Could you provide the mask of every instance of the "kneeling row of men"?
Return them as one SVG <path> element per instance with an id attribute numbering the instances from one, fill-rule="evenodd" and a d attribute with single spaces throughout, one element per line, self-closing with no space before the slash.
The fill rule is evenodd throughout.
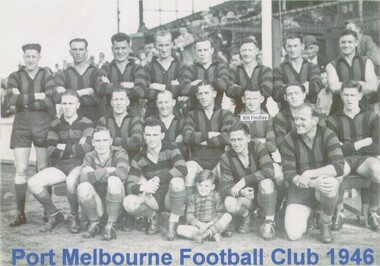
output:
<path id="1" fill-rule="evenodd" d="M 76 92 L 68 91 L 63 94 L 61 101 L 64 116 L 53 121 L 49 131 L 47 144 L 52 166 L 41 171 L 31 178 L 28 183 L 31 192 L 50 214 L 49 219 L 41 231 L 50 231 L 65 219 L 55 206 L 48 191 L 48 187 L 66 181 L 68 199 L 70 206 L 70 232 L 79 233 L 78 209 L 80 204 L 90 223 L 83 237 L 93 237 L 100 232 L 100 218 L 107 212 L 107 220 L 104 227 L 104 238 L 109 240 L 116 237 L 115 224 L 123 206 L 127 213 L 136 217 L 145 217 L 149 219 L 148 234 L 158 233 L 158 214 L 166 208 L 170 213 L 167 238 L 172 241 L 176 232 L 180 235 L 193 238 L 200 242 L 209 237 L 219 240 L 222 231 L 228 236 L 232 235 L 229 227 L 231 215 L 242 216 L 239 233 L 249 233 L 250 215 L 256 204 L 265 214 L 265 221 L 259 229 L 263 239 L 273 239 L 276 235 L 275 212 L 284 195 L 284 176 L 289 185 L 285 218 L 285 229 L 290 240 L 300 239 L 306 230 L 308 218 L 314 206 L 315 199 L 321 203 L 321 242 L 332 242 L 331 221 L 337 204 L 339 184 L 343 176 L 353 171 L 371 179 L 370 211 L 369 222 L 372 230 L 378 230 L 379 178 L 378 160 L 372 157 L 351 156 L 345 160 L 337 136 L 332 130 L 320 126 L 318 115 L 313 105 L 304 103 L 297 107 L 293 115 L 296 128 L 283 138 L 280 145 L 284 175 L 280 167 L 273 162 L 265 146 L 258 141 L 252 141 L 250 129 L 244 122 L 236 122 L 229 111 L 215 108 L 216 92 L 211 84 L 206 81 L 198 86 L 197 96 L 202 108 L 189 113 L 185 123 L 183 138 L 190 145 L 191 157 L 186 163 L 182 146 L 164 141 L 168 126 L 165 122 L 154 118 L 147 118 L 142 126 L 145 146 L 128 160 L 128 154 L 123 148 L 112 146 L 113 138 L 109 129 L 110 124 L 100 119 L 95 130 L 91 121 L 85 117 L 78 116 L 79 98 Z M 346 96 L 359 107 L 360 85 L 343 88 L 342 98 L 348 110 L 357 110 L 344 101 Z M 127 98 L 125 90 L 114 90 L 111 102 L 115 112 L 118 105 L 115 95 L 122 94 Z M 187 200 L 186 217 L 189 226 L 176 226 L 182 214 Z M 16 216 L 13 226 L 26 223 L 25 213 Z M 297 94 L 287 96 L 290 107 Z M 221 195 L 215 191 L 215 180 L 219 181 L 218 187 Z M 120 130 L 120 123 L 115 119 L 114 126 Z M 231 144 L 231 149 L 223 150 L 226 144 Z M 293 89 L 285 89 L 285 94 L 291 93 Z M 198 191 L 193 192 L 195 184 Z M 353 101 L 354 95 L 359 100 Z"/>

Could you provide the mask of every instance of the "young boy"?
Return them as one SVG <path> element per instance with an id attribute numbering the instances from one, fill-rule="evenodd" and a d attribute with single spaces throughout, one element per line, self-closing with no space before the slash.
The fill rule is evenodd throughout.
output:
<path id="1" fill-rule="evenodd" d="M 198 243 L 202 243 L 204 239 L 212 238 L 216 241 L 219 241 L 221 237 L 221 233 L 225 230 L 232 220 L 232 216 L 228 213 L 224 213 L 224 206 L 219 192 L 214 191 L 215 187 L 215 177 L 211 170 L 202 170 L 196 178 L 197 193 L 191 195 L 187 206 L 186 219 L 189 225 L 179 225 L 177 228 L 177 234 L 186 238 L 195 239 Z"/>

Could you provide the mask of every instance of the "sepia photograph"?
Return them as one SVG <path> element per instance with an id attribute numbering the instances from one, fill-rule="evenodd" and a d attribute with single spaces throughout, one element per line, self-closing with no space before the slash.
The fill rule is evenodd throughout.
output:
<path id="1" fill-rule="evenodd" d="M 380 225 L 380 95 L 380 2 L 360 0 L 36 0 L 0 0 L 0 31 L 3 37 L 0 46 L 1 115 L 0 124 L 0 265 L 380 265 L 379 235 Z"/>

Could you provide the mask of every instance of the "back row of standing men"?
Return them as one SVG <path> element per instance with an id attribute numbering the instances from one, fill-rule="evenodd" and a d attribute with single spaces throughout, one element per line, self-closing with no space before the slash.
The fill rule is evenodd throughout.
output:
<path id="1" fill-rule="evenodd" d="M 130 37 L 120 32 L 111 37 L 114 60 L 99 70 L 87 64 L 87 40 L 74 38 L 69 44 L 74 65 L 52 76 L 48 69 L 38 67 L 41 49 L 39 44 L 23 45 L 25 67 L 10 75 L 7 90 L 7 102 L 17 108 L 11 140 L 16 162 L 15 184 L 18 213 L 10 225 L 17 226 L 25 223 L 25 194 L 27 186 L 26 173 L 31 143 L 36 147 L 39 172 L 29 180 L 29 188 L 50 215 L 41 231 L 49 231 L 63 220 L 63 216 L 53 204 L 48 189 L 52 185 L 66 181 L 70 208 L 70 231 L 75 233 L 79 232 L 78 201 L 92 222 L 84 236 L 93 237 L 99 229 L 98 220 L 103 213 L 102 204 L 107 206 L 108 219 L 104 235 L 107 240 L 117 235 L 114 226 L 123 200 L 124 207 L 131 215 L 150 217 L 149 232 L 157 232 L 157 211 L 167 207 L 170 211 L 168 239 L 172 240 L 186 195 L 190 198 L 200 172 L 205 169 L 213 170 L 219 180 L 226 210 L 230 213 L 244 217 L 238 231 L 246 233 L 253 204 L 251 188 L 256 190 L 258 203 L 267 218 L 260 230 L 264 239 L 273 239 L 277 232 L 274 220 L 276 201 L 281 202 L 285 193 L 283 172 L 289 184 L 288 205 L 285 217 L 285 228 L 291 240 L 299 239 L 306 229 L 306 221 L 313 207 L 312 187 L 323 194 L 316 197 L 322 202 L 322 242 L 332 242 L 331 221 L 334 213 L 333 226 L 338 231 L 343 223 L 342 196 L 337 204 L 339 183 L 335 177 L 353 172 L 372 179 L 369 222 L 373 230 L 379 230 L 378 216 L 380 171 L 374 156 L 378 155 L 378 117 L 371 108 L 360 108 L 372 101 L 377 88 L 377 80 L 371 60 L 356 55 L 357 37 L 355 32 L 346 29 L 340 36 L 341 57 L 326 66 L 328 87 L 334 95 L 333 107 L 339 106 L 338 112 L 326 120 L 326 125 L 336 133 L 320 126 L 313 106 L 302 104 L 306 102 L 315 103 L 323 86 L 319 66 L 302 58 L 303 38 L 299 33 L 286 36 L 285 46 L 290 59 L 273 70 L 256 62 L 258 47 L 254 38 L 243 39 L 240 46 L 242 65 L 232 69 L 214 60 L 212 42 L 208 39 L 200 39 L 195 44 L 199 62 L 187 67 L 171 56 L 172 40 L 169 32 L 158 32 L 155 36 L 155 44 L 159 56 L 143 67 L 128 60 Z M 273 120 L 266 112 L 266 99 L 271 96 L 279 104 L 281 111 Z M 228 222 L 214 221 L 204 238 L 224 231 Z M 235 103 L 234 114 L 249 127 L 236 124 L 231 112 L 220 107 L 229 100 Z M 278 146 L 282 157 L 283 170 L 269 156 Z M 211 215 L 203 215 L 202 225 L 192 219 L 189 223 L 204 231 L 204 223 L 215 218 Z M 57 102 L 61 104 L 63 115 L 51 122 Z M 115 151 L 105 144 L 112 137 Z M 304 222 L 301 226 L 293 221 L 301 216 Z M 155 117 L 142 122 L 141 113 L 146 117 Z M 231 144 L 232 149 L 224 152 L 226 144 Z M 142 108 L 141 99 L 146 99 L 146 108 Z M 343 152 L 338 144 L 335 133 L 342 144 Z M 343 161 L 343 155 L 355 157 Z M 94 133 L 94 124 L 100 127 Z M 165 145 L 162 139 L 173 144 Z"/>

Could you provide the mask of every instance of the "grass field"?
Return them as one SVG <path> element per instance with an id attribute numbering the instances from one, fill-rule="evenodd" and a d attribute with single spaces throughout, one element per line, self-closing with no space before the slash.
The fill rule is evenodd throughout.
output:
<path id="1" fill-rule="evenodd" d="M 212 262 L 215 257 L 213 252 L 220 254 L 221 250 L 231 249 L 238 254 L 251 253 L 253 249 L 263 249 L 263 265 L 275 265 L 271 258 L 272 252 L 278 248 L 286 249 L 291 248 L 291 261 L 287 260 L 277 265 L 297 265 L 294 260 L 295 255 L 300 259 L 301 254 L 309 248 L 318 254 L 319 260 L 318 265 L 331 265 L 331 258 L 326 254 L 331 248 L 335 248 L 335 265 L 343 265 L 345 261 L 339 262 L 338 249 L 345 249 L 353 256 L 357 248 L 362 255 L 367 248 L 372 248 L 374 259 L 371 265 L 380 265 L 379 233 L 374 233 L 368 228 L 361 228 L 352 220 L 350 224 L 346 224 L 339 233 L 334 233 L 335 239 L 334 243 L 328 245 L 320 243 L 317 239 L 318 232 L 312 232 L 305 236 L 303 240 L 296 242 L 288 241 L 283 230 L 279 230 L 277 239 L 273 241 L 265 241 L 258 237 L 258 223 L 255 219 L 251 234 L 243 235 L 236 234 L 231 238 L 224 238 L 219 242 L 206 242 L 201 245 L 186 239 L 177 239 L 172 242 L 167 241 L 163 235 L 148 236 L 138 231 L 126 232 L 118 231 L 118 239 L 108 242 L 104 241 L 100 235 L 90 240 L 83 239 L 80 234 L 73 235 L 68 232 L 65 224 L 59 226 L 52 232 L 43 234 L 38 231 L 43 224 L 42 217 L 42 207 L 28 191 L 26 210 L 28 224 L 15 228 L 10 228 L 8 224 L 15 214 L 15 200 L 13 184 L 14 170 L 13 165 L 2 165 L 1 174 L 1 211 L 0 220 L 1 240 L 0 265 L 12 265 L 12 249 L 24 249 L 33 264 L 38 257 L 31 252 L 39 254 L 48 252 L 52 249 L 55 254 L 54 259 L 55 265 L 63 265 L 62 258 L 62 250 L 78 248 L 80 253 L 91 252 L 95 249 L 103 249 L 117 258 L 116 253 L 137 253 L 156 252 L 162 255 L 166 252 L 171 254 L 172 258 L 171 265 L 180 265 L 180 249 L 192 249 L 192 254 L 199 252 L 209 257 Z M 54 200 L 65 215 L 68 215 L 68 204 L 66 198 L 54 196 Z M 276 260 L 286 259 L 288 254 L 277 253 Z M 195 265 L 191 258 L 185 260 L 183 265 Z M 50 265 L 48 258 L 41 264 L 40 260 L 34 265 Z M 27 265 L 26 261 L 22 259 L 17 261 L 17 265 Z M 198 262 L 202 262 L 202 255 L 193 256 Z M 347 253 L 343 250 L 340 254 L 344 259 Z M 357 265 L 357 261 L 351 261 L 347 265 Z M 87 264 L 77 264 L 84 265 L 95 265 L 94 260 Z M 29 175 L 34 174 L 32 167 L 29 171 Z M 148 265 L 148 261 L 144 260 L 143 265 Z M 221 260 L 214 265 L 222 265 Z M 360 261 L 360 265 L 365 265 L 365 261 Z M 154 260 L 151 265 L 158 265 Z M 252 262 L 245 265 L 256 265 Z M 234 265 L 242 265 L 242 262 Z M 115 265 L 112 263 L 104 265 Z M 101 265 L 98 260 L 97 265 Z M 161 260 L 160 265 L 164 265 Z M 304 264 L 308 264 L 305 260 Z"/>

